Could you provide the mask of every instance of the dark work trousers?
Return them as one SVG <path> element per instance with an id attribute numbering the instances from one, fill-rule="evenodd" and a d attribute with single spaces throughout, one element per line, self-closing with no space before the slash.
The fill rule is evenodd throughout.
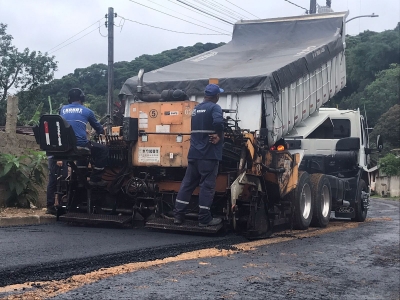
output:
<path id="1" fill-rule="evenodd" d="M 68 169 L 66 161 L 63 161 L 63 164 L 61 168 L 57 164 L 57 160 L 54 159 L 49 157 L 48 160 L 48 168 L 49 172 L 48 175 L 47 196 L 47 206 L 53 206 L 55 203 L 55 194 L 57 190 L 57 180 L 58 176 L 62 175 L 64 179 L 68 176 Z"/>
<path id="2" fill-rule="evenodd" d="M 82 145 L 78 145 L 80 146 L 89 148 L 91 151 L 91 156 L 93 160 L 92 172 L 91 175 L 90 180 L 93 182 L 98 182 L 102 180 L 102 176 L 104 172 L 104 169 L 107 163 L 109 152 L 108 148 L 104 145 L 98 143 L 92 142 L 87 142 L 89 143 Z M 78 163 L 77 161 L 78 168 L 85 168 L 88 166 L 83 164 L 87 164 L 80 161 Z"/>
<path id="3" fill-rule="evenodd" d="M 200 187 L 199 198 L 199 222 L 206 224 L 212 220 L 210 209 L 213 201 L 219 162 L 216 160 L 189 160 L 188 166 L 175 202 L 175 209 L 174 211 L 175 217 L 183 217 L 185 213 L 193 192 L 198 185 Z"/>

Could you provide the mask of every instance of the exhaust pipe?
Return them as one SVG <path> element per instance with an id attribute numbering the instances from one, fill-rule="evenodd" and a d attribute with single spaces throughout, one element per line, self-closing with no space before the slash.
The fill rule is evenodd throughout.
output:
<path id="1" fill-rule="evenodd" d="M 142 93 L 143 80 L 144 70 L 145 69 L 140 69 L 138 73 L 138 82 L 137 91 L 138 93 Z"/>

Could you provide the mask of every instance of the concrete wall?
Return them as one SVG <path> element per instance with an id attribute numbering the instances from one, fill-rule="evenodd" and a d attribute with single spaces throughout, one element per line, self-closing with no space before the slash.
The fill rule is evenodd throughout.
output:
<path id="1" fill-rule="evenodd" d="M 26 135 L 18 134 L 9 134 L 4 132 L 0 132 L 0 153 L 11 153 L 17 155 L 28 154 L 30 150 L 40 150 L 39 146 L 36 142 L 34 137 Z"/>
<path id="2" fill-rule="evenodd" d="M 28 154 L 30 150 L 40 150 L 39 146 L 36 142 L 34 137 L 25 135 L 17 134 L 16 131 L 18 108 L 18 97 L 8 97 L 7 102 L 7 114 L 6 127 L 5 132 L 0 132 L 0 153 L 8 153 L 13 154 L 19 156 L 24 154 Z M 46 202 L 46 187 L 39 188 L 39 200 L 37 205 L 41 207 L 45 206 Z M 0 207 L 5 206 L 5 187 L 0 185 Z M 46 183 L 47 181 L 47 171 L 46 173 Z"/>
<path id="3" fill-rule="evenodd" d="M 400 197 L 400 176 L 380 176 L 376 178 L 376 182 L 375 186 L 377 195 L 384 196 L 396 197 Z"/>

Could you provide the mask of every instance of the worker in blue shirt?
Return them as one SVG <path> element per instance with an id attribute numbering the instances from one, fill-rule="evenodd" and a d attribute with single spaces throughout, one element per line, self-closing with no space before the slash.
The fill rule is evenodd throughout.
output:
<path id="1" fill-rule="evenodd" d="M 104 167 L 106 166 L 108 155 L 108 148 L 104 145 L 87 140 L 86 126 L 88 122 L 98 134 L 103 134 L 104 130 L 100 123 L 97 120 L 92 110 L 82 105 L 85 100 L 85 96 L 82 90 L 78 88 L 73 88 L 68 93 L 68 101 L 70 104 L 62 107 L 59 114 L 70 124 L 74 131 L 77 141 L 77 146 L 86 147 L 90 149 L 93 160 L 92 172 L 90 178 L 89 184 L 97 186 L 105 186 L 106 182 L 101 179 L 104 172 Z"/>
<path id="2" fill-rule="evenodd" d="M 174 224 L 181 225 L 184 221 L 185 213 L 190 201 L 193 192 L 196 187 L 200 185 L 199 200 L 199 226 L 202 227 L 219 225 L 222 221 L 220 218 L 213 218 L 210 212 L 210 208 L 212 204 L 214 195 L 219 163 L 222 158 L 223 136 L 223 116 L 221 108 L 217 103 L 220 93 L 225 91 L 215 84 L 208 84 L 205 89 L 204 101 L 198 105 L 193 109 L 191 121 L 191 131 L 190 146 L 188 154 L 188 166 L 175 202 L 174 217 Z"/>

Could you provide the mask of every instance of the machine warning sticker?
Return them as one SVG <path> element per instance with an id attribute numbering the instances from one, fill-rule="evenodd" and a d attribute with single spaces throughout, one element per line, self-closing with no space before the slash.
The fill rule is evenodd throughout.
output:
<path id="1" fill-rule="evenodd" d="M 164 115 L 168 115 L 173 116 L 179 115 L 179 111 L 166 111 L 165 110 Z"/>
<path id="2" fill-rule="evenodd" d="M 139 128 L 148 128 L 148 115 L 145 113 L 141 111 L 139 113 Z"/>
<path id="3" fill-rule="evenodd" d="M 160 161 L 160 147 L 139 147 L 138 160 L 139 163 L 159 163 Z"/>
<path id="4" fill-rule="evenodd" d="M 170 125 L 156 125 L 156 133 L 170 133 Z"/>

